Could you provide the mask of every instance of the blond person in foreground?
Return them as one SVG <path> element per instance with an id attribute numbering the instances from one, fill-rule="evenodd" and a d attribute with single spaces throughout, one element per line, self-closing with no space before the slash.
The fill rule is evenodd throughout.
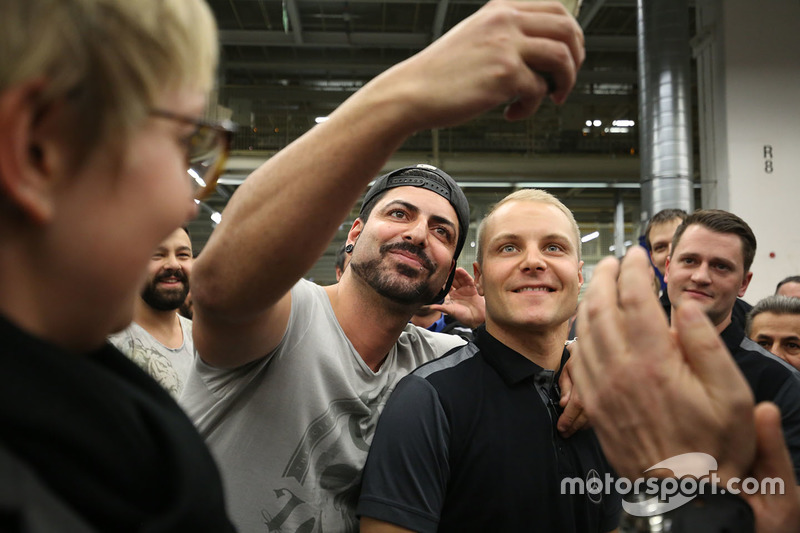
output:
<path id="1" fill-rule="evenodd" d="M 679 306 L 670 331 L 663 313 L 650 288 L 652 277 L 645 250 L 631 249 L 622 264 L 612 258 L 605 259 L 597 265 L 579 313 L 579 339 L 573 372 L 576 387 L 580 390 L 586 410 L 608 459 L 621 476 L 636 480 L 657 463 L 682 454 L 699 452 L 711 455 L 718 463 L 717 473 L 722 483 L 738 478 L 781 478 L 787 490 L 786 494 L 744 496 L 754 512 L 758 532 L 797 531 L 800 527 L 800 501 L 792 488 L 795 484 L 792 466 L 781 432 L 779 412 L 774 404 L 764 403 L 754 408 L 752 393 L 713 327 L 700 308 L 691 301 Z M 658 476 L 665 469 L 647 475 Z"/>

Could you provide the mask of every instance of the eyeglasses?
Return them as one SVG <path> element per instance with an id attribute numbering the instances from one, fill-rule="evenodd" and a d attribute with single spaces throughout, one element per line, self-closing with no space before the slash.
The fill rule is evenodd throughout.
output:
<path id="1" fill-rule="evenodd" d="M 187 150 L 187 171 L 191 178 L 195 200 L 203 200 L 213 193 L 230 151 L 231 141 L 237 127 L 233 122 L 227 120 L 217 123 L 208 122 L 162 110 L 155 109 L 150 111 L 151 115 L 194 125 L 196 129 L 186 138 Z"/>

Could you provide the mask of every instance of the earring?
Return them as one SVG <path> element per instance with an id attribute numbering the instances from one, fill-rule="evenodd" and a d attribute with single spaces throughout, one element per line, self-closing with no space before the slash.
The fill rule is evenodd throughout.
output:
<path id="1" fill-rule="evenodd" d="M 345 253 L 352 253 L 354 246 L 353 244 L 349 244 L 344 248 Z"/>

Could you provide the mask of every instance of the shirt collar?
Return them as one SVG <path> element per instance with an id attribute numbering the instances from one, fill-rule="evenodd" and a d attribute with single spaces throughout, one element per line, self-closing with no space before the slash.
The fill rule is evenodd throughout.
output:
<path id="1" fill-rule="evenodd" d="M 745 336 L 744 330 L 737 324 L 733 320 L 723 331 L 720 336 L 728 349 L 729 352 L 733 354 L 737 350 L 738 350 Z"/>
<path id="2" fill-rule="evenodd" d="M 484 324 L 476 330 L 475 342 L 481 350 L 481 354 L 488 364 L 493 367 L 508 385 L 514 385 L 540 374 L 552 374 L 554 382 L 558 380 L 561 370 L 569 357 L 569 353 L 565 348 L 562 354 L 561 364 L 558 371 L 547 370 L 507 346 L 487 332 Z"/>

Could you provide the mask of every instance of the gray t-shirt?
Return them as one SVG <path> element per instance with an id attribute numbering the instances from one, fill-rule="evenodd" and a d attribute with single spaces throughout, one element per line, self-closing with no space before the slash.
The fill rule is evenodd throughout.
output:
<path id="1" fill-rule="evenodd" d="M 183 345 L 174 349 L 165 346 L 139 325 L 133 321 L 126 329 L 110 336 L 108 340 L 123 353 L 147 372 L 177 399 L 180 395 L 191 369 L 194 356 L 194 349 L 192 335 L 192 321 L 179 315 L 178 316 L 183 332 Z"/>
<path id="2" fill-rule="evenodd" d="M 210 367 L 198 357 L 180 401 L 209 445 L 222 471 L 229 514 L 241 532 L 287 531 L 358 531 L 355 513 L 361 474 L 380 411 L 398 381 L 416 367 L 465 343 L 459 336 L 433 333 L 408 324 L 377 373 L 370 370 L 340 328 L 324 288 L 302 279 L 292 288 L 292 308 L 286 333 L 276 349 L 262 358 L 237 369 L 227 370 Z"/>

